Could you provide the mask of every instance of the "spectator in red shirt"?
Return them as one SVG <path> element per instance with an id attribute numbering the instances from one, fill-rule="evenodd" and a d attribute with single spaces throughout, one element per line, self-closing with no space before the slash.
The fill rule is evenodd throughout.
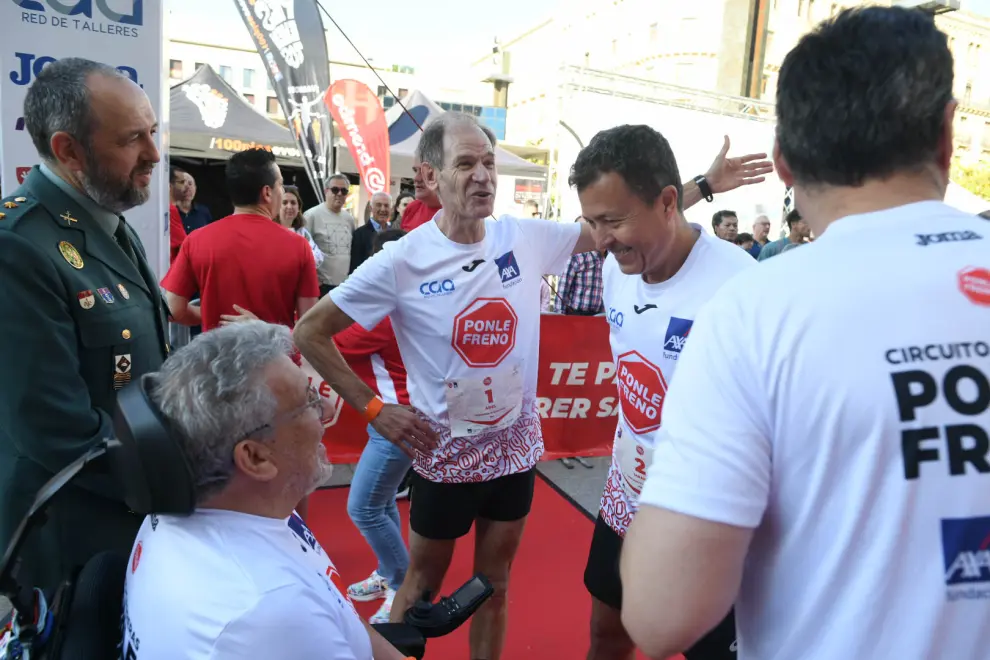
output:
<path id="1" fill-rule="evenodd" d="M 174 262 L 187 235 L 184 228 L 181 216 L 176 206 L 170 203 L 169 218 L 170 223 L 169 227 L 170 247 L 170 263 Z"/>
<path id="2" fill-rule="evenodd" d="M 436 192 L 432 191 L 424 184 L 420 170 L 420 162 L 415 155 L 413 161 L 415 200 L 409 203 L 402 215 L 401 224 L 401 229 L 406 232 L 410 231 L 421 225 L 430 221 L 442 207 L 441 202 Z"/>
<path id="3" fill-rule="evenodd" d="M 273 154 L 263 149 L 251 149 L 233 155 L 226 165 L 226 183 L 234 208 L 234 214 L 201 228 L 187 237 L 162 284 L 172 316 L 176 322 L 186 325 L 202 324 L 204 332 L 220 325 L 222 315 L 236 313 L 235 305 L 249 309 L 261 320 L 293 327 L 297 314 L 302 315 L 315 304 L 319 296 L 319 287 L 312 250 L 305 238 L 285 230 L 276 220 L 281 208 L 283 192 L 283 180 Z M 190 299 L 198 290 L 202 306 L 190 305 Z"/>

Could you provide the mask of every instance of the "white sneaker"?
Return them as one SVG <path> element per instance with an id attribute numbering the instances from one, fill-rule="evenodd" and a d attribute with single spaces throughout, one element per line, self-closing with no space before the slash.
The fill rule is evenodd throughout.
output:
<path id="1" fill-rule="evenodd" d="M 389 623 L 392 605 L 396 594 L 395 590 L 388 588 L 386 594 L 385 601 L 374 615 L 370 618 L 369 623 L 374 624 Z"/>
<path id="2" fill-rule="evenodd" d="M 360 602 L 367 602 L 386 597 L 389 590 L 387 580 L 378 574 L 376 569 L 367 579 L 349 586 L 347 591 L 348 595 L 352 600 Z"/>

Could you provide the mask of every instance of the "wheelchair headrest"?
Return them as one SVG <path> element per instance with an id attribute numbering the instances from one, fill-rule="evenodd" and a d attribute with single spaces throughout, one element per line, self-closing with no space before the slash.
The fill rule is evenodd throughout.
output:
<path id="1" fill-rule="evenodd" d="M 153 403 L 149 395 L 153 382 L 153 376 L 149 374 L 119 392 L 113 422 L 115 435 L 121 444 L 108 454 L 114 472 L 125 488 L 125 501 L 134 512 L 142 514 L 152 513 L 186 515 L 193 512 L 195 505 L 195 486 L 187 460 L 176 437 L 165 418 Z"/>

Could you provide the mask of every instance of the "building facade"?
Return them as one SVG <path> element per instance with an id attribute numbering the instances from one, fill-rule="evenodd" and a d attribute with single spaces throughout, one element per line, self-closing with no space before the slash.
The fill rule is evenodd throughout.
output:
<path id="1" fill-rule="evenodd" d="M 687 3 L 659 2 L 647 0 L 577 0 L 564 4 L 555 15 L 498 44 L 498 54 L 481 56 L 472 65 L 480 76 L 496 72 L 514 78 L 508 99 L 507 139 L 518 144 L 535 143 L 562 111 L 550 97 L 558 86 L 571 83 L 560 78 L 564 70 L 571 79 L 575 69 L 587 69 L 591 86 L 596 72 L 628 76 L 632 79 L 656 81 L 668 87 L 666 94 L 673 94 L 673 88 L 683 88 L 683 101 L 691 103 L 692 90 L 733 98 L 773 102 L 779 68 L 790 49 L 819 22 L 858 2 L 823 0 L 693 0 Z M 947 36 L 955 59 L 956 97 L 960 103 L 955 122 L 957 152 L 964 161 L 990 160 L 990 18 L 958 10 L 935 18 Z"/>

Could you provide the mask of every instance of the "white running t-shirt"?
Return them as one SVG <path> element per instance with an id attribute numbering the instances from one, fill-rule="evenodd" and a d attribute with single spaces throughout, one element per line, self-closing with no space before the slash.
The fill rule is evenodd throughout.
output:
<path id="1" fill-rule="evenodd" d="M 543 274 L 563 271 L 580 236 L 580 224 L 507 217 L 485 221 L 485 239 L 472 245 L 450 241 L 431 220 L 369 258 L 341 285 L 329 294 L 335 304 L 363 328 L 374 328 L 385 316 L 390 316 L 404 364 L 411 404 L 427 416 L 441 442 L 430 456 L 417 455 L 413 468 L 423 477 L 435 482 L 458 483 L 487 481 L 533 468 L 544 451 L 536 400 L 540 327 L 540 293 Z"/>
<path id="2" fill-rule="evenodd" d="M 125 584 L 123 660 L 239 660 L 243 658 L 277 658 L 281 660 L 372 660 L 371 640 L 347 594 L 337 570 L 302 520 L 295 514 L 287 519 L 275 519 L 222 510 L 198 510 L 189 517 L 148 515 L 141 527 L 130 557 Z"/>
<path id="3" fill-rule="evenodd" d="M 754 530 L 735 610 L 740 660 L 833 660 L 845 658 L 916 660 L 986 658 L 990 647 L 990 300 L 990 223 L 937 202 L 925 202 L 837 220 L 813 243 L 766 261 L 734 278 L 698 313 L 671 392 L 640 504 Z"/>
<path id="4" fill-rule="evenodd" d="M 616 381 L 620 406 L 611 463 L 601 502 L 600 514 L 611 529 L 623 537 L 633 517 L 663 414 L 666 391 L 698 310 L 732 277 L 743 269 L 757 266 L 750 255 L 734 244 L 701 232 L 699 237 L 683 265 L 673 277 L 661 283 L 647 284 L 640 275 L 624 275 L 611 255 L 606 259 L 603 269 L 603 300 L 610 329 L 610 342 L 616 369 Z"/>

